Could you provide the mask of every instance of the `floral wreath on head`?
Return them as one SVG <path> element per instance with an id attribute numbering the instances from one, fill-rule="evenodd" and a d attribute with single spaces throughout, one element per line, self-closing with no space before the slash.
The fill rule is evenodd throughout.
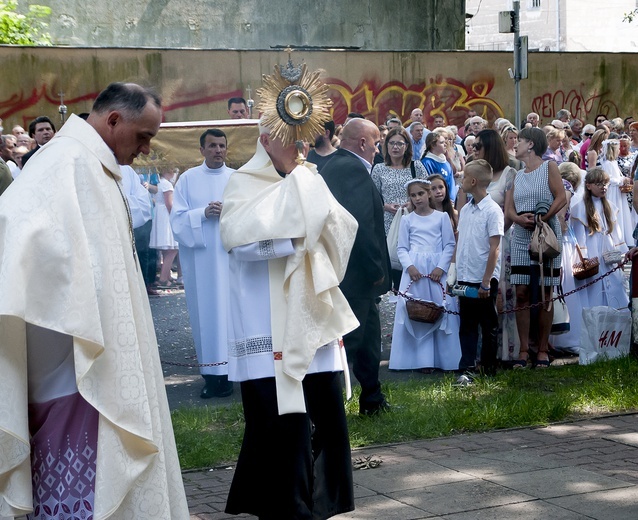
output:
<path id="1" fill-rule="evenodd" d="M 418 183 L 422 184 L 431 185 L 431 181 L 430 181 L 426 179 L 418 178 L 413 178 L 415 179 L 411 179 L 404 184 L 404 189 L 409 189 L 409 186 L 412 184 Z"/>

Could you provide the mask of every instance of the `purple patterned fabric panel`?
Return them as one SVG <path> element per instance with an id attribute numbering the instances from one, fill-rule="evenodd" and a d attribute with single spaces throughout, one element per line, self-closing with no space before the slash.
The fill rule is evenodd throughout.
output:
<path id="1" fill-rule="evenodd" d="M 31 436 L 31 454 L 34 512 L 28 516 L 28 520 L 92 520 L 93 516 L 97 454 L 98 412 L 82 398 L 79 392 L 43 403 L 34 403 L 29 405 L 29 416 Z"/>

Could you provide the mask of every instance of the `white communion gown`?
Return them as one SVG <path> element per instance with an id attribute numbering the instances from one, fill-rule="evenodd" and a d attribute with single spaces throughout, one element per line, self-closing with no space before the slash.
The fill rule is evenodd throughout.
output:
<path id="1" fill-rule="evenodd" d="M 439 321 L 432 324 L 416 322 L 408 319 L 405 298 L 400 298 L 397 303 L 389 368 L 397 370 L 423 368 L 438 368 L 444 370 L 456 370 L 461 356 L 459 337 L 459 316 L 444 313 Z M 428 216 L 420 216 L 413 212 L 402 218 L 397 250 L 399 258 L 404 269 L 399 290 L 404 293 L 411 280 L 406 269 L 413 264 L 422 274 L 430 274 L 437 266 L 445 272 L 440 281 L 445 288 L 446 276 L 455 247 L 455 239 L 452 227 L 447 213 L 435 211 Z M 425 278 L 417 281 L 410 287 L 409 294 L 417 298 L 434 302 L 441 305 L 443 301 L 443 292 L 439 284 Z M 455 307 L 450 295 L 445 297 L 445 307 L 452 311 Z"/>

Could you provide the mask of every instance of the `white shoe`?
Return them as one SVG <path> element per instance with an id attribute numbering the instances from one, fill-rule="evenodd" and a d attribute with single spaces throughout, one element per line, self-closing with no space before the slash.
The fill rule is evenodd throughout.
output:
<path id="1" fill-rule="evenodd" d="M 461 374 L 456 381 L 453 385 L 453 386 L 458 387 L 464 387 L 471 386 L 473 383 L 473 379 L 469 376 L 465 374 Z"/>

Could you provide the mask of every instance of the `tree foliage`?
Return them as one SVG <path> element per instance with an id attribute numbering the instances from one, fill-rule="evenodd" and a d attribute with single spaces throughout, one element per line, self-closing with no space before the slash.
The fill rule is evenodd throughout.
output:
<path id="1" fill-rule="evenodd" d="M 48 24 L 45 20 L 51 15 L 51 10 L 49 7 L 40 5 L 29 5 L 27 11 L 24 15 L 18 11 L 18 0 L 7 0 L 5 1 L 0 1 L 0 44 L 27 45 L 51 45 L 50 35 L 46 31 Z"/>

